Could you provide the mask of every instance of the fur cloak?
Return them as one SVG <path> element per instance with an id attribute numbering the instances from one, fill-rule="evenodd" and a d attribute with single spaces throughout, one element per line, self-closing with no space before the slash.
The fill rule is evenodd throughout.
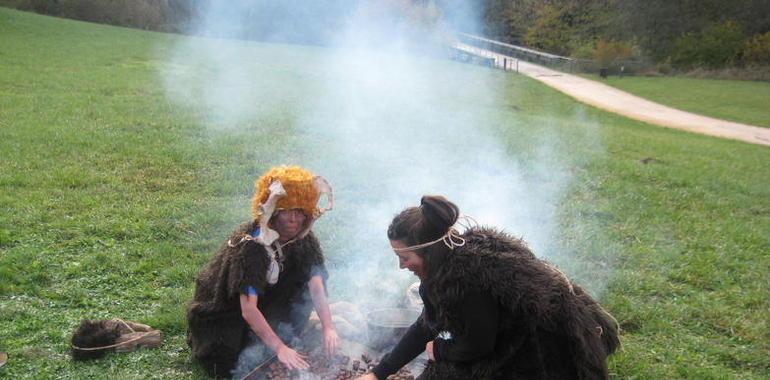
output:
<path id="1" fill-rule="evenodd" d="M 208 264 L 197 276 L 194 297 L 187 310 L 188 333 L 187 341 L 192 351 L 193 358 L 201 363 L 211 376 L 229 377 L 241 350 L 248 342 L 249 327 L 241 314 L 239 295 L 247 293 L 246 288 L 252 285 L 258 292 L 258 307 L 273 328 L 280 322 L 290 323 L 297 332 L 301 331 L 309 316 L 312 305 L 308 295 L 307 283 L 314 274 L 321 274 L 325 282 L 327 277 L 322 251 L 313 232 L 283 248 L 285 260 L 277 283 L 271 286 L 267 283 L 266 274 L 269 262 L 265 247 L 249 239 L 233 247 L 224 243 Z M 253 231 L 258 225 L 254 222 L 243 223 L 228 239 L 234 242 L 241 241 L 240 237 Z"/>
<path id="2" fill-rule="evenodd" d="M 473 228 L 463 235 L 466 243 L 449 254 L 427 289 L 428 295 L 436 307 L 435 323 L 439 331 L 460 332 L 464 328 L 458 308 L 467 290 L 476 289 L 492 295 L 500 304 L 501 314 L 493 355 L 469 363 L 431 362 L 420 379 L 604 379 L 608 377 L 606 358 L 619 347 L 618 327 L 614 319 L 577 285 L 533 254 L 522 241 L 490 228 Z"/>
<path id="3" fill-rule="evenodd" d="M 73 360 L 84 360 L 100 358 L 109 351 L 122 352 L 129 352 L 141 347 L 156 348 L 162 344 L 162 331 L 154 329 L 147 325 L 131 321 L 126 321 L 118 318 L 109 320 L 82 320 L 78 328 L 73 334 L 71 341 L 71 352 Z"/>

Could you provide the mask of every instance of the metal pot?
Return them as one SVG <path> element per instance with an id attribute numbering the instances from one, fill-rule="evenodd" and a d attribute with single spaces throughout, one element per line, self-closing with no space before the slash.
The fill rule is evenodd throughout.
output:
<path id="1" fill-rule="evenodd" d="M 400 308 L 384 308 L 371 311 L 366 314 L 367 330 L 367 345 L 375 349 L 381 351 L 390 348 L 396 344 L 420 315 L 421 311 L 416 309 Z"/>

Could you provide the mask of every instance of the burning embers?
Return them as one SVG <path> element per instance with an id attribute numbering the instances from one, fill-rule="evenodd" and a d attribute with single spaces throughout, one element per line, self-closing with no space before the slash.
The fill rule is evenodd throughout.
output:
<path id="1" fill-rule="evenodd" d="M 307 361 L 310 366 L 308 370 L 303 371 L 289 370 L 279 362 L 275 361 L 265 368 L 263 378 L 269 380 L 288 380 L 292 379 L 315 380 L 349 380 L 354 379 L 372 370 L 377 364 L 368 354 L 364 353 L 358 359 L 353 359 L 349 356 L 343 355 L 336 355 L 330 358 L 320 353 L 308 355 Z M 415 378 L 407 368 L 402 368 L 399 372 L 386 378 L 389 380 L 412 380 Z M 299 351 L 301 354 L 306 355 L 308 353 Z"/>
<path id="2" fill-rule="evenodd" d="M 365 314 L 360 312 L 357 306 L 349 303 L 336 303 L 330 305 L 334 320 L 342 325 L 352 325 L 354 329 L 344 329 L 338 341 L 337 354 L 330 357 L 325 354 L 321 345 L 322 339 L 319 328 L 311 327 L 307 329 L 300 340 L 295 343 L 294 350 L 307 357 L 306 362 L 311 366 L 306 370 L 289 370 L 274 357 L 262 363 L 252 370 L 243 380 L 342 380 L 355 379 L 371 371 L 378 363 L 376 358 L 380 358 L 382 354 L 394 345 L 419 316 L 420 310 L 391 308 L 377 309 Z M 417 376 L 411 372 L 420 370 L 419 365 L 405 367 L 393 375 L 389 376 L 387 380 L 412 380 Z M 317 316 L 311 316 L 311 323 L 318 320 Z M 345 335 L 345 331 L 352 333 Z"/>

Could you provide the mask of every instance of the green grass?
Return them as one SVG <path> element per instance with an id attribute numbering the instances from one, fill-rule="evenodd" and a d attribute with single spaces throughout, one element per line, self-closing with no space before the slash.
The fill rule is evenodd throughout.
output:
<path id="1" fill-rule="evenodd" d="M 770 82 L 729 80 L 701 79 L 678 77 L 656 77 L 628 76 L 621 78 L 612 75 L 603 81 L 596 76 L 588 76 L 590 78 L 650 100 L 675 108 L 716 118 L 762 127 L 770 127 Z"/>
<path id="2" fill-rule="evenodd" d="M 10 362 L 0 369 L 0 378 L 199 378 L 203 374 L 190 360 L 185 338 L 184 308 L 192 293 L 194 276 L 234 225 L 248 216 L 248 201 L 254 177 L 272 164 L 330 159 L 339 148 L 330 137 L 297 129 L 295 110 L 311 104 L 303 89 L 318 87 L 318 68 L 306 63 L 325 59 L 324 49 L 228 42 L 250 54 L 259 69 L 270 73 L 259 84 L 279 89 L 266 111 L 230 130 L 210 129 L 201 107 L 176 105 L 167 100 L 157 73 L 168 66 L 157 54 L 182 37 L 94 25 L 0 9 L 0 350 L 10 352 Z M 622 324 L 624 349 L 610 360 L 612 377 L 644 379 L 767 378 L 770 368 L 770 276 L 770 186 L 769 148 L 650 126 L 589 108 L 524 77 L 450 63 L 432 62 L 433 67 L 458 81 L 491 78 L 501 84 L 495 103 L 473 94 L 428 89 L 458 105 L 471 105 L 485 116 L 512 163 L 535 176 L 535 164 L 543 159 L 557 161 L 573 175 L 572 185 L 560 199 L 559 247 L 554 248 L 553 260 L 587 285 L 608 279 L 600 301 Z M 141 321 L 164 330 L 166 341 L 161 349 L 115 355 L 90 363 L 73 363 L 67 354 L 70 334 L 81 318 L 107 318 L 116 316 Z M 355 255 L 341 250 L 352 226 L 344 219 L 376 184 L 357 183 L 355 162 L 348 167 L 327 169 L 338 196 L 338 208 L 318 223 L 319 235 L 328 253 L 331 269 Z M 545 138 L 553 148 L 544 158 L 537 145 Z M 344 286 L 332 285 L 332 298 Z M 325 121 L 334 122 L 334 109 Z"/>

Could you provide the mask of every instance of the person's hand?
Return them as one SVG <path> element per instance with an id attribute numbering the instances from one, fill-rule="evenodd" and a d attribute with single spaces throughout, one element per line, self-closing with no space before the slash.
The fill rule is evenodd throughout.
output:
<path id="1" fill-rule="evenodd" d="M 284 344 L 283 343 L 276 352 L 278 360 L 290 370 L 296 369 L 303 370 L 309 368 L 308 364 L 305 360 L 306 358 L 298 353 L 294 350 Z"/>
<path id="2" fill-rule="evenodd" d="M 378 380 L 376 376 L 372 373 L 368 373 L 366 374 L 365 374 L 356 378 L 355 380 Z"/>
<path id="3" fill-rule="evenodd" d="M 327 355 L 332 356 L 335 352 L 338 346 L 338 336 L 335 329 L 333 328 L 328 328 L 323 330 L 323 339 L 324 349 Z"/>
<path id="4" fill-rule="evenodd" d="M 428 359 L 432 361 L 435 361 L 435 358 L 433 348 L 433 341 L 431 341 L 426 344 L 426 351 L 428 355 Z"/>

